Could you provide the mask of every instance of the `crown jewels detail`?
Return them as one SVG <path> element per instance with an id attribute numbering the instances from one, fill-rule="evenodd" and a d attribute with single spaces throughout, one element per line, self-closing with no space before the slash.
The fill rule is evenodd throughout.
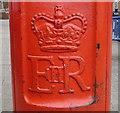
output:
<path id="1" fill-rule="evenodd" d="M 85 17 L 82 14 L 78 13 L 74 13 L 65 17 L 64 18 L 63 7 L 64 6 L 58 5 L 55 7 L 55 11 L 54 16 L 51 16 L 44 13 L 39 13 L 32 18 L 32 23 L 31 21 L 32 27 L 32 29 L 35 35 L 37 36 L 39 45 L 40 45 L 42 51 L 49 52 L 72 52 L 77 51 L 78 47 L 80 44 L 80 39 L 85 32 L 87 28 L 87 21 Z M 74 25 L 73 23 L 74 21 Z"/>

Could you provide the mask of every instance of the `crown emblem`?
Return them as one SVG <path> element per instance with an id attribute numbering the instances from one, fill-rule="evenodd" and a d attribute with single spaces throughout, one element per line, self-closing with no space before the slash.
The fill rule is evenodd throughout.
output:
<path id="1" fill-rule="evenodd" d="M 63 6 L 59 5 L 58 5 L 54 8 L 55 10 L 54 16 L 51 16 L 44 13 L 39 13 L 32 18 L 32 23 L 31 21 L 32 27 L 32 29 L 34 33 L 37 37 L 38 38 L 38 42 L 42 51 L 49 52 L 74 52 L 78 50 L 78 46 L 80 46 L 80 39 L 85 32 L 87 28 L 87 21 L 85 17 L 82 14 L 78 13 L 74 13 L 70 15 L 64 17 L 63 8 Z"/>

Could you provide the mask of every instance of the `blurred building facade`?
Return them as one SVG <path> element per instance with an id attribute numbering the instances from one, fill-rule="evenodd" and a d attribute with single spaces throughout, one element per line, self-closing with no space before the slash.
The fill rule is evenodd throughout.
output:
<path id="1" fill-rule="evenodd" d="M 8 16 L 9 14 L 8 2 L 4 0 L 0 0 L 0 19 L 8 19 L 10 17 Z"/>

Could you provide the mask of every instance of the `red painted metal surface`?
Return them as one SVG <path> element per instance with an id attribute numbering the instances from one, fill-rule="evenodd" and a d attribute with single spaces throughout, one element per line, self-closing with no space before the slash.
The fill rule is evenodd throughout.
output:
<path id="1" fill-rule="evenodd" d="M 109 111 L 110 107 L 110 87 L 111 56 L 111 27 L 112 7 L 111 3 L 80 2 L 41 2 L 37 3 L 33 2 L 17 2 L 15 3 L 10 3 L 10 19 L 11 41 L 12 68 L 13 90 L 14 110 L 17 111 Z"/>

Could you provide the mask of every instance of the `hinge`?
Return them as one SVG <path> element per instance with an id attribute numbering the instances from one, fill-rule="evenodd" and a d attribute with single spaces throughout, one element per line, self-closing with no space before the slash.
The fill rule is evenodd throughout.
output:
<path id="1" fill-rule="evenodd" d="M 98 53 L 101 47 L 100 48 L 100 43 L 97 43 L 96 46 L 97 51 L 96 52 L 96 57 L 98 57 Z"/>
<path id="2" fill-rule="evenodd" d="M 97 43 L 96 48 L 96 49 L 100 50 L 100 43 Z"/>

